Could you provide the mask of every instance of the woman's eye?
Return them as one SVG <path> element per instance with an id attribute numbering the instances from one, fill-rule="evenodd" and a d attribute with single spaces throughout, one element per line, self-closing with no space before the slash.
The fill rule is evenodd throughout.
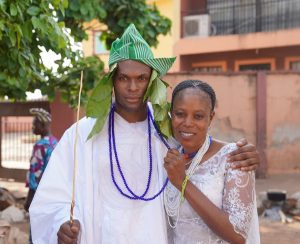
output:
<path id="1" fill-rule="evenodd" d="M 194 116 L 195 118 L 195 119 L 199 120 L 203 119 L 203 117 L 205 116 L 201 115 L 198 114 Z"/>

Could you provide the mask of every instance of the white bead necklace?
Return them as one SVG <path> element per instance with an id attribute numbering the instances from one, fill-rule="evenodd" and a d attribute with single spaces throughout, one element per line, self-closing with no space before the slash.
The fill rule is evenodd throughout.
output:
<path id="1" fill-rule="evenodd" d="M 166 212 L 168 216 L 168 222 L 171 228 L 176 228 L 178 222 L 179 214 L 180 207 L 182 202 L 181 197 L 180 191 L 172 185 L 168 184 L 164 192 L 164 204 Z M 197 167 L 200 163 L 204 155 L 207 151 L 210 145 L 210 138 L 208 134 L 207 133 L 206 139 L 202 146 L 198 151 L 194 158 L 193 158 L 191 163 L 189 167 L 186 171 L 186 175 L 190 178 L 194 173 Z M 173 217 L 175 218 L 175 222 L 173 225 L 170 221 L 170 217 L 171 218 Z"/>

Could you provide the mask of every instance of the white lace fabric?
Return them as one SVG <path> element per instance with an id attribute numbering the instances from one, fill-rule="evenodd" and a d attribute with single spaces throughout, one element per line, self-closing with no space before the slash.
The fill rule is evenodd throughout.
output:
<path id="1" fill-rule="evenodd" d="M 228 213 L 230 222 L 233 226 L 234 230 L 245 238 L 247 243 L 255 244 L 260 242 L 259 237 L 258 221 L 256 209 L 255 188 L 255 179 L 253 171 L 251 173 L 231 169 L 226 161 L 227 154 L 235 149 L 236 145 L 232 143 L 225 146 L 210 159 L 200 164 L 191 178 L 191 182 L 196 186 L 218 207 Z M 215 243 L 227 243 L 211 231 L 194 210 L 190 206 L 186 200 L 181 205 L 179 212 L 178 224 L 174 231 L 174 243 L 179 244 L 190 243 L 188 244 Z M 175 188 L 170 183 L 168 187 Z"/>

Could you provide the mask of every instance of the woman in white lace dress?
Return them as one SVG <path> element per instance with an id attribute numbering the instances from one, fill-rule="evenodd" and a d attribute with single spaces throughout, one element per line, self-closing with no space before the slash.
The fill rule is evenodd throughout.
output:
<path id="1" fill-rule="evenodd" d="M 182 146 L 179 150 L 173 149 L 169 150 L 166 156 L 164 165 L 171 183 L 164 192 L 165 207 L 169 218 L 169 222 L 173 229 L 174 244 L 242 243 L 249 243 L 253 244 L 260 243 L 255 193 L 255 181 L 254 172 L 249 172 L 232 169 L 226 161 L 226 155 L 237 147 L 232 143 L 227 143 L 216 140 L 208 135 L 208 129 L 215 114 L 214 110 L 216 98 L 214 90 L 206 83 L 196 80 L 188 80 L 179 84 L 173 91 L 171 112 L 173 135 Z"/>

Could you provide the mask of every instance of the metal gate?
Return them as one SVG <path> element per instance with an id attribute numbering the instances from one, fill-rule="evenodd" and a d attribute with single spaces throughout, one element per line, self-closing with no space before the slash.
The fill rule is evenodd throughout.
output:
<path id="1" fill-rule="evenodd" d="M 29 162 L 33 146 L 38 137 L 34 135 L 31 130 L 33 117 L 29 112 L 29 109 L 35 107 L 43 108 L 50 112 L 49 101 L 31 101 L 29 102 L 0 102 L 0 178 L 13 179 L 16 181 L 24 182 L 27 170 L 29 166 Z"/>

